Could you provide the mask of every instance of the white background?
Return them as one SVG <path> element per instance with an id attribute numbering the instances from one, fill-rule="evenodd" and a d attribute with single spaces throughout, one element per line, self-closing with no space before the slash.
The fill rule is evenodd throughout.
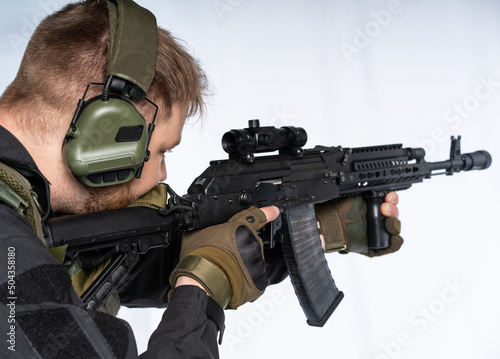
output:
<path id="1" fill-rule="evenodd" d="M 194 121 L 185 127 L 182 144 L 167 156 L 168 182 L 180 193 L 184 193 L 192 180 L 214 159 L 226 158 L 219 141 L 225 130 L 246 127 L 248 119 L 259 118 L 262 125 L 288 125 L 304 127 L 309 134 L 308 148 L 317 144 L 355 146 L 400 143 L 412 147 L 426 147 L 429 162 L 449 158 L 449 136 L 461 134 L 463 152 L 487 149 L 493 155 L 493 165 L 488 171 L 461 173 L 452 177 L 439 176 L 400 194 L 400 208 L 405 244 L 397 254 L 372 260 L 358 255 L 327 255 L 332 272 L 345 297 L 327 324 L 321 329 L 308 326 L 288 281 L 268 289 L 261 299 L 236 311 L 227 312 L 225 340 L 220 349 L 222 358 L 320 357 L 331 358 L 500 358 L 499 253 L 497 204 L 499 199 L 498 184 L 500 85 L 500 3 L 495 1 L 325 1 L 204 0 L 181 1 L 138 0 L 140 4 L 155 12 L 159 24 L 184 41 L 206 70 L 212 89 L 207 115 L 203 123 Z M 65 0 L 0 0 L 0 90 L 4 89 L 14 77 L 26 43 L 35 25 L 48 13 L 64 4 Z M 122 310 L 121 315 L 132 323 L 141 352 L 146 348 L 148 338 L 160 319 L 162 310 Z"/>

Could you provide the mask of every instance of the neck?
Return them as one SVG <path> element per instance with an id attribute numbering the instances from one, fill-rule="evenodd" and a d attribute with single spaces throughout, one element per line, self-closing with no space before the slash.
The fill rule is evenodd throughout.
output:
<path id="1" fill-rule="evenodd" d="M 28 151 L 34 160 L 38 168 L 50 183 L 50 199 L 52 208 L 56 212 L 64 212 L 77 213 L 83 208 L 88 196 L 84 186 L 82 185 L 74 178 L 64 160 L 62 153 L 62 136 L 60 141 L 56 140 L 57 135 L 50 138 L 35 139 L 17 126 L 15 119 L 0 112 L 0 124 L 15 136 L 23 145 Z"/>

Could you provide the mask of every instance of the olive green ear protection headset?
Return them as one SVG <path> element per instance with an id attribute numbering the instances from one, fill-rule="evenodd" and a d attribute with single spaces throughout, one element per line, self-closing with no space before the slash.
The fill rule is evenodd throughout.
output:
<path id="1" fill-rule="evenodd" d="M 101 187 L 119 184 L 129 181 L 134 177 L 139 178 L 145 161 L 149 159 L 148 147 L 154 127 L 154 123 L 158 107 L 145 97 L 154 77 L 158 40 L 156 19 L 152 13 L 130 0 L 106 1 L 110 22 L 110 44 L 106 78 L 104 83 L 89 83 L 82 98 L 79 102 L 63 144 L 63 154 L 72 173 L 79 182 L 91 187 Z M 148 126 L 139 112 L 126 98 L 137 100 L 145 99 L 156 108 L 152 123 Z M 91 85 L 104 85 L 103 94 L 85 101 L 86 94 Z"/>

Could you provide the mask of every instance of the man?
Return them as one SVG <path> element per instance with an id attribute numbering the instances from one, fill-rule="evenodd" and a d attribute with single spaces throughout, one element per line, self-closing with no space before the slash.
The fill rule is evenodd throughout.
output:
<path id="1" fill-rule="evenodd" d="M 41 225 L 50 217 L 66 214 L 77 214 L 119 208 L 150 194 L 157 184 L 167 179 L 163 153 L 178 145 L 186 118 L 203 111 L 206 78 L 196 62 L 167 31 L 158 28 L 158 41 L 153 80 L 146 94 L 157 105 L 156 126 L 148 144 L 149 158 L 144 164 L 140 177 L 118 185 L 103 187 L 90 187 L 78 181 L 68 166 L 62 147 L 78 100 L 90 81 L 105 81 L 110 39 L 110 18 L 108 13 L 114 4 L 95 1 L 71 4 L 45 19 L 36 30 L 29 43 L 16 77 L 0 99 L 0 175 L 3 194 L 0 201 L 0 245 L 3 253 L 9 253 L 9 269 L 3 264 L 0 288 L 10 296 L 2 298 L 5 314 L 1 329 L 10 334 L 10 347 L 1 346 L 0 351 L 10 357 L 73 358 L 137 358 L 133 336 L 128 324 L 108 314 L 87 310 L 78 296 L 95 277 L 96 269 L 65 267 L 44 246 Z M 278 215 L 276 206 L 251 210 L 235 216 L 228 223 L 190 234 L 202 238 L 193 245 L 187 238 L 182 251 L 179 242 L 146 253 L 119 292 L 121 304 L 131 306 L 168 306 L 161 323 L 151 338 L 143 358 L 170 357 L 218 357 L 217 335 L 221 336 L 224 326 L 223 308 L 235 308 L 260 297 L 268 282 L 275 283 L 284 277 L 283 261 L 270 254 L 262 258 L 262 244 L 255 232 Z M 352 199 L 317 207 L 326 250 L 338 247 L 353 250 L 348 228 L 362 222 L 364 207 Z M 259 245 L 247 254 L 230 248 L 238 236 L 235 228 L 248 227 L 245 240 Z M 147 100 L 129 98 L 148 124 L 153 122 L 154 110 Z M 195 268 L 184 265 L 186 257 L 195 257 L 207 264 L 212 274 L 207 282 Z M 381 209 L 383 214 L 392 218 L 397 218 L 397 196 L 390 193 Z M 355 251 L 371 255 L 384 254 L 368 252 L 358 238 Z M 396 234 L 389 252 L 399 249 L 402 240 Z M 215 243 L 224 243 L 224 251 L 214 250 Z M 88 96 L 98 95 L 100 91 L 90 87 Z M 105 310 L 113 312 L 113 305 L 108 305 Z M 127 0 L 117 4 L 131 3 Z"/>

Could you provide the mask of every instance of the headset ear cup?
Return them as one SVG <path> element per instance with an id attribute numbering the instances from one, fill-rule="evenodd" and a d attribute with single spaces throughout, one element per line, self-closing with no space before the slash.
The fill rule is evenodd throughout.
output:
<path id="1" fill-rule="evenodd" d="M 145 120 L 135 107 L 129 102 L 121 98 L 111 97 L 105 102 L 98 97 L 90 100 L 82 111 L 76 123 L 72 136 L 63 147 L 63 153 L 70 170 L 78 181 L 90 187 L 100 187 L 114 185 L 126 182 L 133 178 L 136 173 L 141 167 L 146 157 L 148 142 L 148 135 Z"/>

